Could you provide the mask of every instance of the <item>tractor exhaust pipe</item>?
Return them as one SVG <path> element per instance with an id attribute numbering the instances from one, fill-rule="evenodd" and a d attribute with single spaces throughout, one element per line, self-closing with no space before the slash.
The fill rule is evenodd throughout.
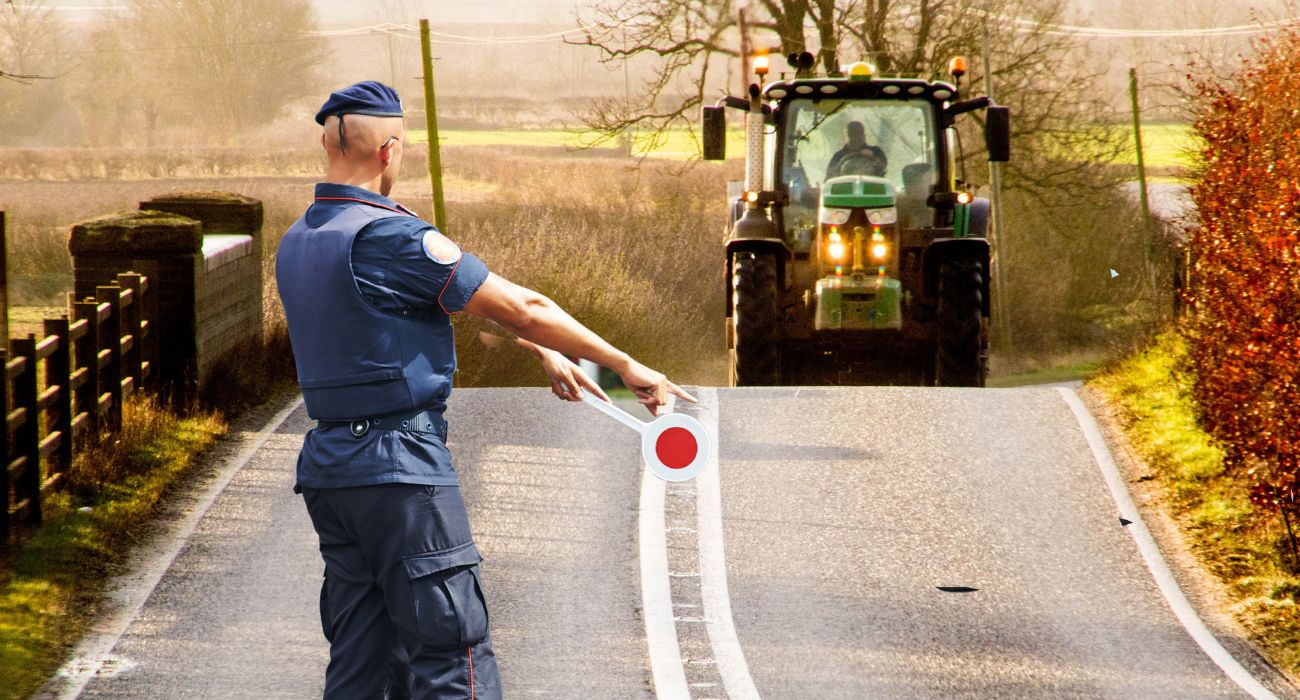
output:
<path id="1" fill-rule="evenodd" d="M 746 116 L 746 172 L 744 186 L 746 192 L 759 192 L 763 190 L 764 161 L 764 118 L 759 86 L 752 83 L 749 87 L 749 109 Z M 747 203 L 747 208 L 757 208 L 757 204 L 751 201 Z"/>

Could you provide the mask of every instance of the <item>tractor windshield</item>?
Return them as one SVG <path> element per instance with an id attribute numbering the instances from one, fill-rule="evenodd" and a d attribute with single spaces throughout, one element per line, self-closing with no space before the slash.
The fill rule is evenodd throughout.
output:
<path id="1" fill-rule="evenodd" d="M 792 230 L 812 224 L 815 220 L 821 183 L 832 177 L 855 174 L 885 177 L 893 183 L 901 198 L 927 197 L 938 171 L 932 107 L 927 100 L 809 99 L 792 99 L 785 104 L 781 177 L 791 196 L 786 218 L 786 226 Z"/>

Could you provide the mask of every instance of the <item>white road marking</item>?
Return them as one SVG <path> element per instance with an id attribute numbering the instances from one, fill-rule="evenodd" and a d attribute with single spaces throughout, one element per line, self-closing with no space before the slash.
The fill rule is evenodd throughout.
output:
<path id="1" fill-rule="evenodd" d="M 639 507 L 639 553 L 645 630 L 655 693 L 660 700 L 689 700 L 689 696 L 674 619 L 669 578 L 665 528 L 665 496 L 667 483 L 653 475 L 649 468 L 643 465 Z"/>
<path id="2" fill-rule="evenodd" d="M 111 654 L 106 654 L 96 659 L 88 659 L 76 658 L 66 664 L 58 671 L 58 675 L 62 677 L 76 680 L 94 678 L 92 677 L 110 678 L 132 670 L 139 664 L 129 659 Z"/>
<path id="3" fill-rule="evenodd" d="M 1264 686 L 1223 647 L 1201 620 L 1179 587 L 1161 553 L 1132 500 L 1096 421 L 1072 388 L 1057 388 L 1061 395 L 1077 419 L 1122 517 L 1132 523 L 1124 528 L 1132 535 L 1143 558 L 1162 594 L 1183 626 L 1200 647 L 1228 677 L 1256 700 L 1276 700 L 1276 695 Z"/>
<path id="4" fill-rule="evenodd" d="M 76 700 L 92 678 L 114 675 L 130 669 L 122 667 L 122 659 L 110 653 L 142 609 L 162 578 L 186 544 L 201 520 L 232 479 L 252 458 L 268 439 L 303 402 L 301 395 L 274 415 L 230 463 L 224 466 L 193 508 L 165 537 L 158 545 L 160 551 L 139 569 L 129 575 L 135 582 L 114 592 L 112 603 L 117 610 L 106 620 L 101 621 L 97 635 L 93 630 L 79 643 L 71 661 L 58 671 L 56 677 L 37 696 L 46 697 L 52 694 L 61 700 Z"/>
<path id="5" fill-rule="evenodd" d="M 705 619 L 718 670 L 728 697 L 732 700 L 757 700 L 759 696 L 752 678 L 734 626 L 728 590 L 723 535 L 718 449 L 714 449 L 710 460 L 696 478 L 698 495 L 697 508 L 699 524 L 700 582 Z M 699 419 L 719 447 L 718 408 L 717 391 L 712 388 L 700 388 Z"/>

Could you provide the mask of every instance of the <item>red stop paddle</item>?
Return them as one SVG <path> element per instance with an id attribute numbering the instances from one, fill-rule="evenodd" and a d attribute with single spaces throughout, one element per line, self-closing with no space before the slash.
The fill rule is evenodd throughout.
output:
<path id="1" fill-rule="evenodd" d="M 662 414 L 647 424 L 587 391 L 582 393 L 582 400 L 641 434 L 643 459 L 653 474 L 666 481 L 682 481 L 690 479 L 697 475 L 711 457 L 712 445 L 709 435 L 700 422 L 691 416 L 675 413 Z"/>

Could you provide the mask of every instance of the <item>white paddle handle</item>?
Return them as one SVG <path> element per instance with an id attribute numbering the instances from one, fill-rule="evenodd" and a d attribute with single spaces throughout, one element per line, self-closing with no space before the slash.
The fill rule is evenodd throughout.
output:
<path id="1" fill-rule="evenodd" d="M 598 409 L 641 434 L 645 433 L 647 424 L 624 411 L 598 397 L 592 391 L 583 391 L 582 400 Z"/>

